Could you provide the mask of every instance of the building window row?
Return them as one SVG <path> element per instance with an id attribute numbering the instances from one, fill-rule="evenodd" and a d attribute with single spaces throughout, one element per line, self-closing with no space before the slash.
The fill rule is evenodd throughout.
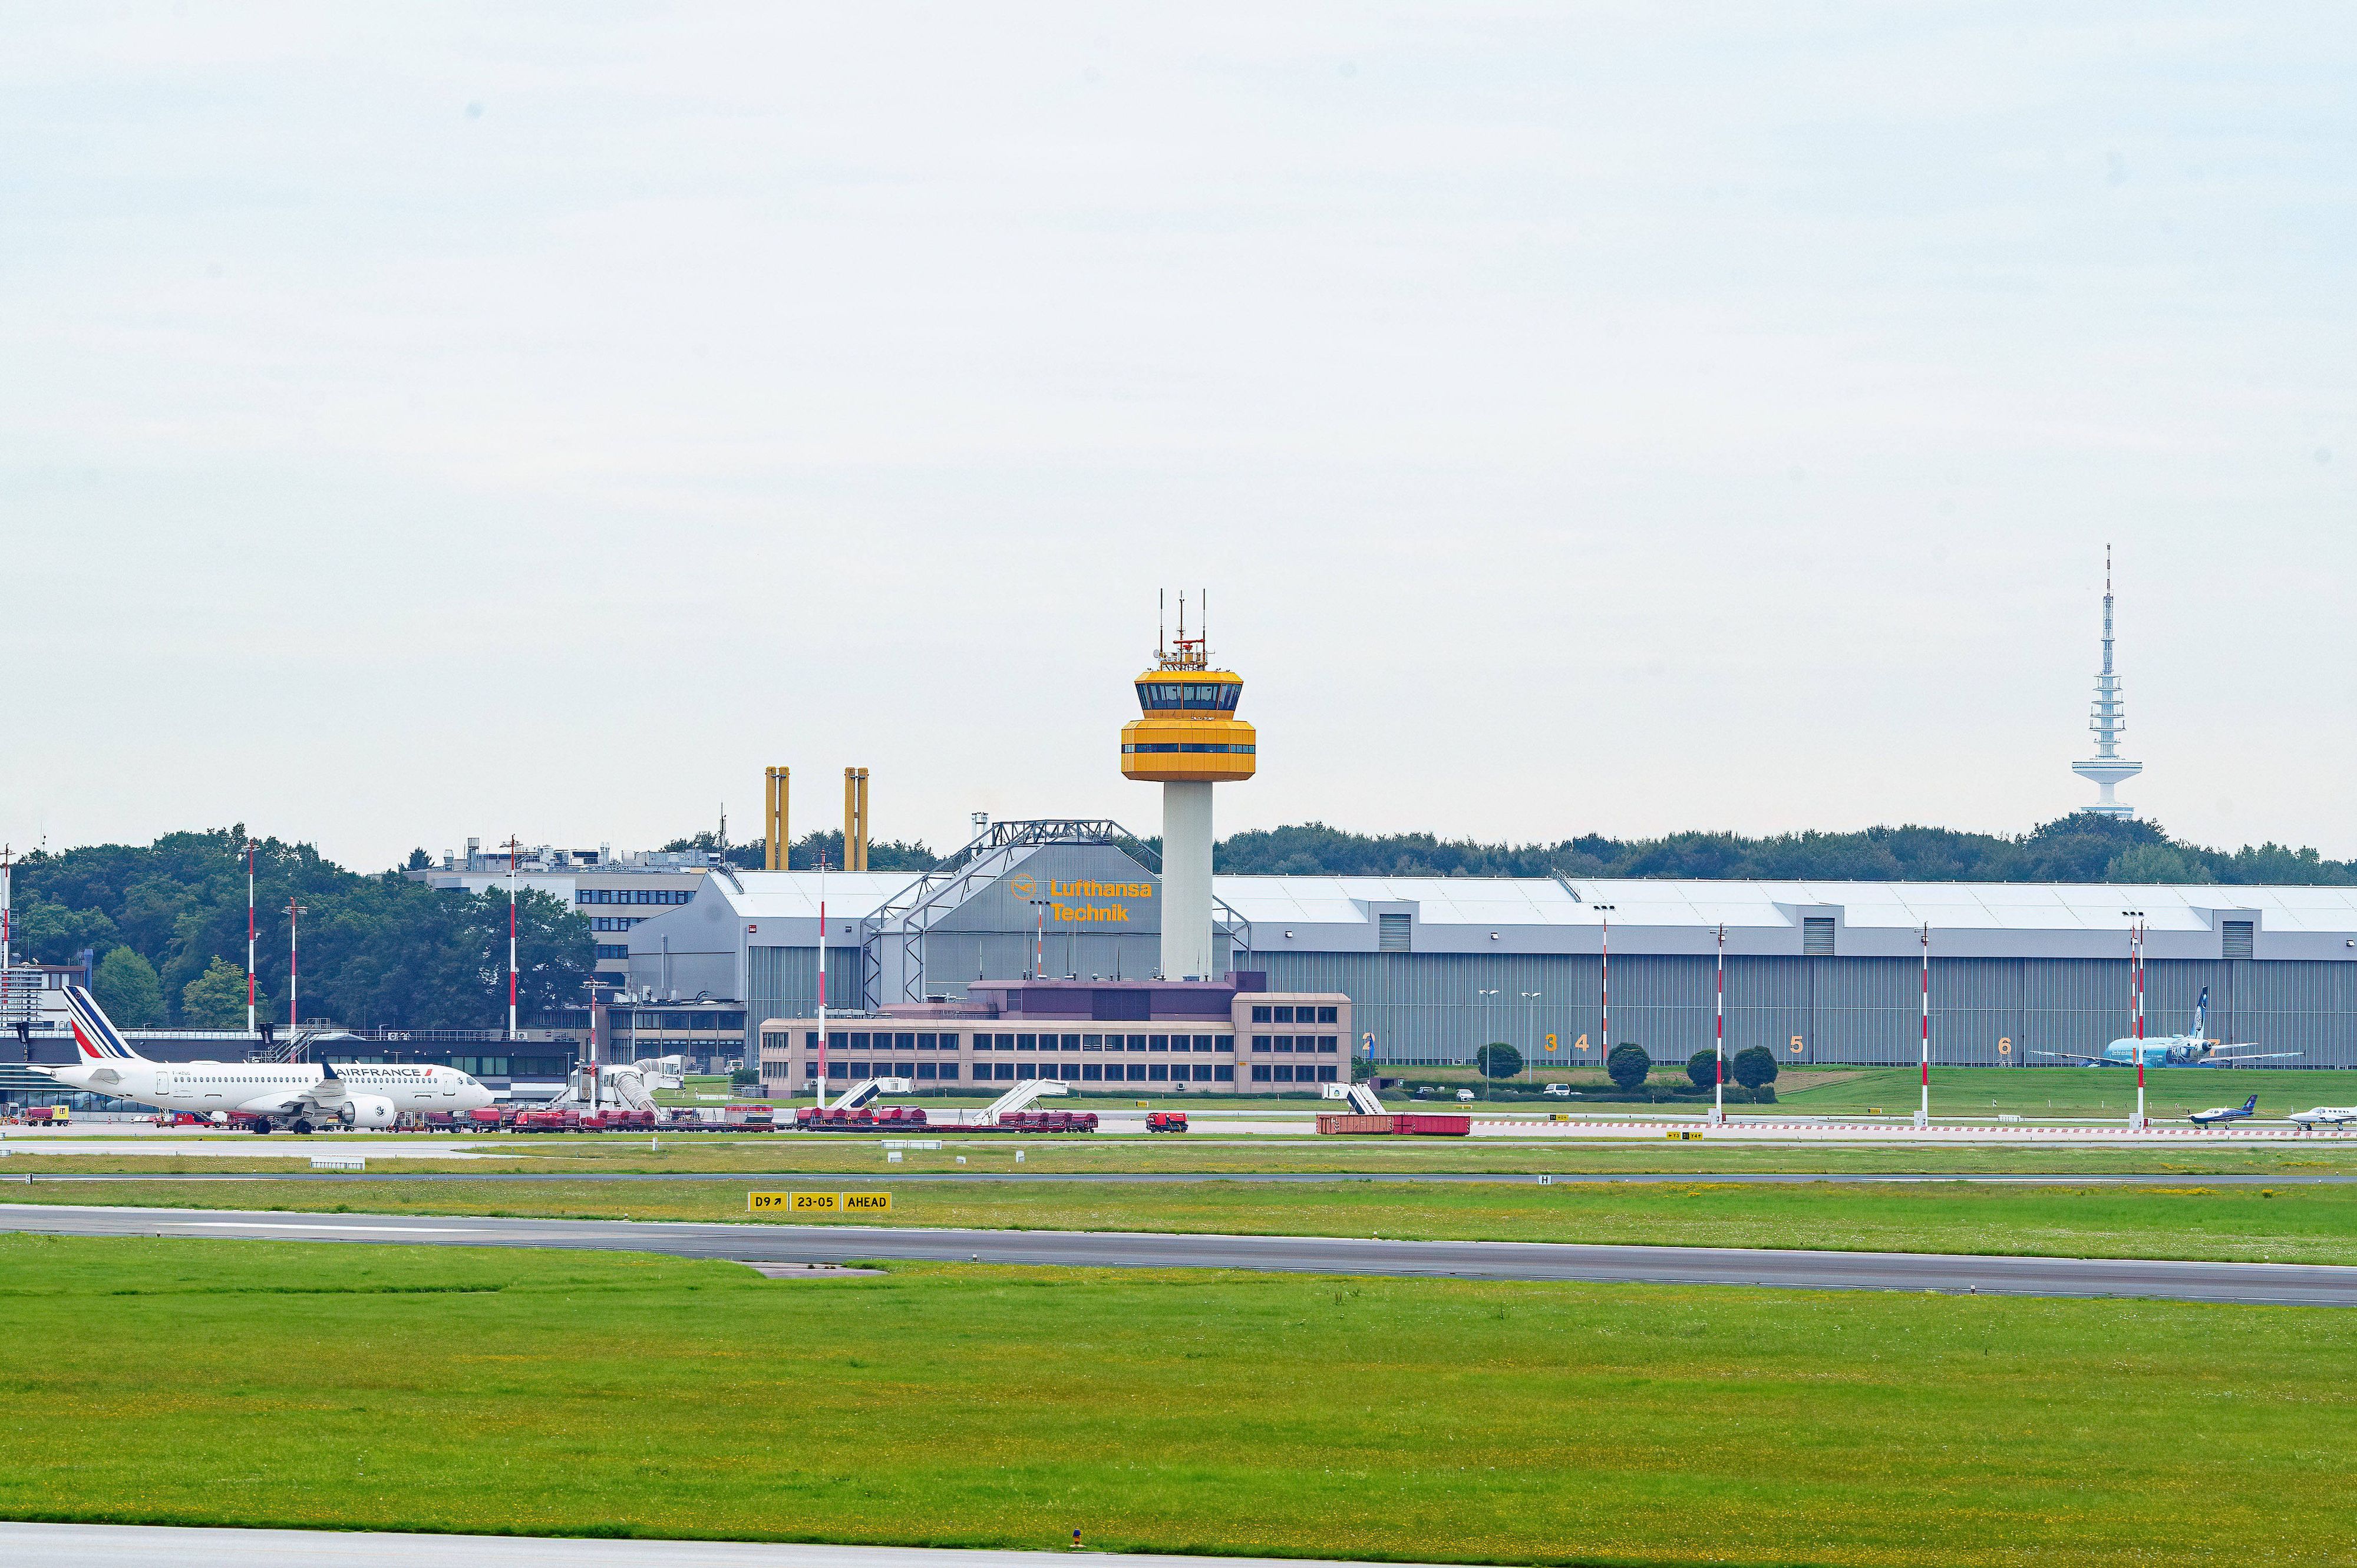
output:
<path id="1" fill-rule="evenodd" d="M 599 961 L 608 961 L 615 960 L 627 961 L 630 956 L 630 947 L 626 944 L 612 944 L 601 943 L 596 945 L 596 958 Z"/>
<path id="2" fill-rule="evenodd" d="M 630 930 L 640 922 L 640 918 L 620 917 L 595 917 L 590 920 L 591 930 L 598 932 L 622 932 Z"/>
<path id="3" fill-rule="evenodd" d="M 1338 1069 L 1335 1065 L 1289 1064 L 1286 1063 L 1256 1064 L 1252 1065 L 1251 1080 L 1254 1082 L 1338 1082 Z"/>
<path id="4" fill-rule="evenodd" d="M 1011 1082 L 1050 1079 L 1071 1082 L 1234 1082 L 1235 1069 L 1232 1064 L 1201 1062 L 1075 1062 L 1051 1063 L 1000 1061 L 974 1063 L 972 1077 L 975 1082 Z M 900 1076 L 921 1081 L 957 1080 L 959 1063 L 920 1060 L 910 1063 L 846 1061 L 835 1058 L 826 1065 L 830 1082 L 853 1082 L 874 1077 Z M 810 1059 L 803 1064 L 804 1081 L 816 1081 L 819 1063 Z M 790 1076 L 790 1069 L 764 1069 L 766 1077 Z M 1311 1067 L 1300 1068 L 1301 1081 L 1311 1081 Z"/>
<path id="5" fill-rule="evenodd" d="M 1335 1005 L 1299 1005 L 1272 1004 L 1253 1006 L 1252 1023 L 1302 1023 L 1334 1024 L 1339 1022 L 1339 1008 Z"/>
<path id="6" fill-rule="evenodd" d="M 1339 1050 L 1339 1036 L 1266 1036 L 1257 1035 L 1252 1037 L 1254 1051 L 1284 1054 L 1308 1053 L 1336 1055 Z"/>
<path id="7" fill-rule="evenodd" d="M 1123 752 L 1133 754 L 1256 754 L 1256 746 L 1252 744 L 1186 743 L 1129 743 L 1123 746 Z"/>
<path id="8" fill-rule="evenodd" d="M 970 1037 L 974 1051 L 1102 1053 L 1105 1052 L 1170 1053 L 1228 1053 L 1235 1049 L 1232 1035 L 1130 1035 L 1006 1033 L 975 1033 Z M 952 1032 L 827 1031 L 828 1047 L 833 1050 L 960 1050 L 961 1036 Z M 764 1044 L 779 1050 L 788 1047 L 791 1038 L 786 1031 L 770 1031 L 764 1034 Z M 805 1030 L 802 1044 L 813 1050 L 819 1046 L 819 1031 Z"/>
<path id="9" fill-rule="evenodd" d="M 695 890 L 689 888 L 576 888 L 576 905 L 683 905 L 691 899 Z"/>

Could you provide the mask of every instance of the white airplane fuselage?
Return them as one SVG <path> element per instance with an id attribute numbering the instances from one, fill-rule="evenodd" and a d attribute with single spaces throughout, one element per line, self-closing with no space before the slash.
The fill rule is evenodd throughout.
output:
<path id="1" fill-rule="evenodd" d="M 320 1065 L 208 1061 L 166 1063 L 137 1059 L 111 1059 L 44 1069 L 48 1075 L 69 1087 L 197 1114 L 236 1113 L 290 1123 L 383 1125 L 391 1119 L 382 1112 L 465 1112 L 492 1104 L 492 1092 L 473 1077 L 453 1068 L 432 1065 L 345 1065 L 336 1070 L 344 1092 L 340 1101 L 318 1102 L 317 1093 L 326 1075 Z M 355 1106 L 353 1118 L 339 1115 L 340 1102 Z"/>

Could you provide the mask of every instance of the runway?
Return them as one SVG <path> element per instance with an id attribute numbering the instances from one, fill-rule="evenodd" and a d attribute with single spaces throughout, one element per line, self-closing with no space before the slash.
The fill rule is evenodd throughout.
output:
<path id="1" fill-rule="evenodd" d="M 91 1236 L 147 1236 L 629 1251 L 752 1262 L 839 1262 L 860 1260 L 968 1261 L 1026 1266 L 1188 1268 L 1498 1280 L 1709 1284 L 2084 1297 L 2133 1297 L 2243 1305 L 2357 1305 L 2357 1266 L 1469 1241 L 1413 1241 L 1362 1238 L 920 1229 L 839 1225 L 726 1224 L 424 1216 L 385 1216 L 0 1204 L 0 1230 Z"/>
<path id="2" fill-rule="evenodd" d="M 431 1183 L 815 1183 L 845 1182 L 1125 1185 L 1257 1184 L 1534 1184 L 1543 1179 L 1539 1173 L 1333 1172 L 399 1172 L 127 1173 L 38 1175 L 40 1185 L 62 1184 Z M 1544 1179 L 1555 1185 L 1977 1185 L 2049 1187 L 2284 1187 L 2357 1185 L 2357 1172 L 2274 1174 L 2035 1174 L 1693 1172 L 1576 1173 L 1547 1173 Z M 17 1173 L 0 1171 L 0 1190 Z"/>
<path id="3" fill-rule="evenodd" d="M 1045 1552 L 830 1545 L 579 1539 L 25 1523 L 0 1523 L 0 1559 L 14 1568 L 180 1568 L 193 1561 L 230 1561 L 253 1568 L 1040 1568 Z M 1337 1564 L 1305 1559 L 1203 1558 L 1062 1552 L 1058 1561 L 1094 1568 L 1340 1568 Z"/>

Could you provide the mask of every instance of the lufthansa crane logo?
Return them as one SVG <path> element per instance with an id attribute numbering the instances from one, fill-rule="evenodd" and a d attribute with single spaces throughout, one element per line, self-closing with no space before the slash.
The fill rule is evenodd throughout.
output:
<path id="1" fill-rule="evenodd" d="M 1012 878 L 1008 886 L 1016 897 L 1028 900 L 1035 897 L 1039 891 L 1037 881 L 1027 873 Z"/>

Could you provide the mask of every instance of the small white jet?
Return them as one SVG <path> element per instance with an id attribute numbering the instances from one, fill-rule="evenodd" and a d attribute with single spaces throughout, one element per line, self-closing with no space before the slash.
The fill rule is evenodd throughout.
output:
<path id="1" fill-rule="evenodd" d="M 2357 1106 L 2318 1106 L 2309 1111 L 2291 1114 L 2289 1121 L 2303 1128 L 2311 1128 L 2320 1125 L 2345 1125 L 2357 1120 Z"/>
<path id="2" fill-rule="evenodd" d="M 2239 1107 L 2227 1106 L 2214 1107 L 2190 1114 L 2188 1121 L 2198 1126 L 2210 1126 L 2222 1124 L 2253 1117 L 2255 1112 L 2256 1095 L 2253 1094 Z"/>
<path id="3" fill-rule="evenodd" d="M 492 1092 L 470 1075 L 447 1066 L 229 1062 L 159 1063 L 137 1055 L 86 989 L 70 985 L 65 994 L 80 1060 L 72 1066 L 34 1068 L 70 1088 L 242 1123 L 263 1134 L 284 1127 L 303 1134 L 326 1126 L 386 1128 L 404 1112 L 465 1112 L 492 1104 Z"/>

